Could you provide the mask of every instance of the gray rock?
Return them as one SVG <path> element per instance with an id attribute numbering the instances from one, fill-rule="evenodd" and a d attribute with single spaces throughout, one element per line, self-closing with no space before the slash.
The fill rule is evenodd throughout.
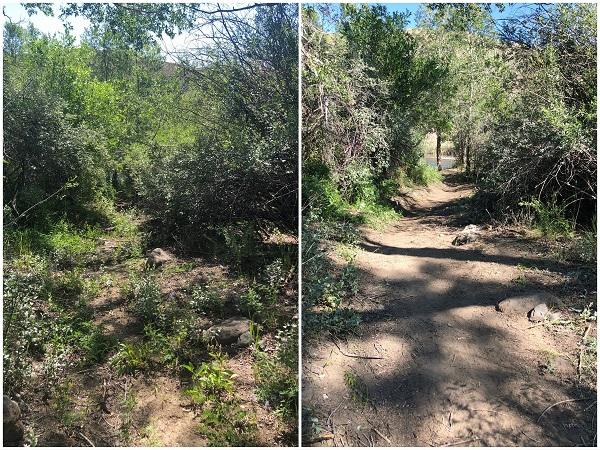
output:
<path id="1" fill-rule="evenodd" d="M 3 398 L 3 442 L 4 446 L 16 446 L 20 444 L 23 439 L 24 433 L 24 426 L 20 419 L 21 415 L 20 409 L 17 403 L 9 398 L 8 396 L 4 395 Z"/>
<path id="2" fill-rule="evenodd" d="M 481 231 L 479 227 L 475 225 L 467 225 L 454 239 L 452 242 L 452 245 L 459 246 L 469 243 L 473 242 L 479 239 L 481 234 Z"/>
<path id="3" fill-rule="evenodd" d="M 146 264 L 153 267 L 157 267 L 161 266 L 170 261 L 174 259 L 169 253 L 164 250 L 160 248 L 156 248 L 150 252 L 147 259 Z"/>
<path id="4" fill-rule="evenodd" d="M 543 304 L 550 307 L 560 306 L 563 303 L 557 297 L 550 293 L 542 291 L 532 293 L 509 297 L 501 301 L 497 305 L 497 309 L 501 312 L 509 314 L 526 314 L 538 305 Z"/>
<path id="5" fill-rule="evenodd" d="M 240 347 L 246 347 L 252 344 L 254 341 L 250 332 L 248 331 L 243 333 L 239 336 L 237 340 L 236 345 Z"/>
<path id="6" fill-rule="evenodd" d="M 528 316 L 530 321 L 533 322 L 540 322 L 544 320 L 549 311 L 548 306 L 544 303 L 536 305 L 531 311 L 530 310 Z"/>
<path id="7" fill-rule="evenodd" d="M 203 332 L 204 339 L 213 339 L 220 344 L 226 345 L 236 343 L 239 337 L 245 333 L 249 334 L 250 324 L 250 320 L 242 317 L 232 317 L 224 321 L 209 328 Z"/>

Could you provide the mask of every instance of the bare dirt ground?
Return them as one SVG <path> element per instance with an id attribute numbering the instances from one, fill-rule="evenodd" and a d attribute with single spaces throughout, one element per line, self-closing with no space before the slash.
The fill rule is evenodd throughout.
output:
<path id="1" fill-rule="evenodd" d="M 593 446 L 596 440 L 596 381 L 581 382 L 578 377 L 578 360 L 584 330 L 595 339 L 595 324 L 577 322 L 578 313 L 562 310 L 563 324 L 532 326 L 526 316 L 507 315 L 495 310 L 496 302 L 521 292 L 550 291 L 571 307 L 596 301 L 596 270 L 550 260 L 535 240 L 507 230 L 485 228 L 479 241 L 455 248 L 451 243 L 456 233 L 468 223 L 465 199 L 472 194 L 472 187 L 456 180 L 456 174 L 448 172 L 443 183 L 404 196 L 401 202 L 406 216 L 382 232 L 362 229 L 362 242 L 355 261 L 360 271 L 360 296 L 347 306 L 361 312 L 362 322 L 356 335 L 338 341 L 326 336 L 304 344 L 303 395 L 305 444 L 332 446 Z"/>

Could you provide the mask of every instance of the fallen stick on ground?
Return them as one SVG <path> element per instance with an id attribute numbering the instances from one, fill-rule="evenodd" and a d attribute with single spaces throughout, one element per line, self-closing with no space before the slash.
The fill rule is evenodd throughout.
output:
<path id="1" fill-rule="evenodd" d="M 375 428 L 373 428 L 373 431 L 377 434 L 383 439 L 390 445 L 393 445 L 391 441 L 384 435 Z"/>
<path id="2" fill-rule="evenodd" d="M 312 444 L 328 440 L 332 440 L 334 437 L 334 435 L 330 433 L 327 433 L 320 436 L 317 436 L 309 440 L 305 441 L 303 441 L 303 444 Z"/>
<path id="3" fill-rule="evenodd" d="M 473 437 L 473 438 L 465 440 L 452 443 L 448 443 L 443 445 L 440 446 L 442 447 L 448 447 L 460 445 L 476 441 L 480 440 L 479 439 L 478 437 Z"/>
<path id="4" fill-rule="evenodd" d="M 386 359 L 382 356 L 370 356 L 366 355 L 366 356 L 354 354 L 355 353 L 347 353 L 342 350 L 336 340 L 332 336 L 332 339 L 334 343 L 342 355 L 349 357 L 357 358 L 362 359 Z"/>
<path id="5" fill-rule="evenodd" d="M 83 433 L 79 432 L 78 432 L 81 437 L 92 447 L 96 447 L 95 446 L 90 439 L 86 437 Z"/>
<path id="6" fill-rule="evenodd" d="M 555 406 L 562 404 L 571 402 L 575 402 L 591 400 L 595 400 L 595 398 L 593 397 L 587 397 L 589 398 L 573 399 L 569 399 L 557 402 L 547 407 L 541 414 L 538 418 L 536 422 L 537 423 L 539 423 L 542 418 L 545 414 L 547 412 L 552 408 Z"/>
<path id="7" fill-rule="evenodd" d="M 328 427 L 331 422 L 332 417 L 335 412 L 339 409 L 344 402 L 346 400 L 342 400 L 338 405 L 329 415 L 327 421 Z"/>

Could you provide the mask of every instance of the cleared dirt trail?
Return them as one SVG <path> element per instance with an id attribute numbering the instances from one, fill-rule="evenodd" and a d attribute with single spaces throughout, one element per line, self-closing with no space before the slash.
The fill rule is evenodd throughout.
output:
<path id="1" fill-rule="evenodd" d="M 484 230 L 481 241 L 457 247 L 451 244 L 458 230 L 467 225 L 464 200 L 471 194 L 471 186 L 455 181 L 456 174 L 448 173 L 443 182 L 404 198 L 405 217 L 382 232 L 365 229 L 356 260 L 360 273 L 360 295 L 349 307 L 361 312 L 362 321 L 357 334 L 336 342 L 326 337 L 311 343 L 304 349 L 303 404 L 317 428 L 332 433 L 312 445 L 359 446 L 524 446 L 589 445 L 594 438 L 596 427 L 596 406 L 592 401 L 570 401 L 556 406 L 540 417 L 545 408 L 559 401 L 596 397 L 595 391 L 576 384 L 578 345 L 581 339 L 573 329 L 532 327 L 525 316 L 508 316 L 495 310 L 498 301 L 520 292 L 540 290 L 550 291 L 567 301 L 578 294 L 572 283 L 578 269 L 543 258 L 534 243 L 514 233 Z M 366 394 L 363 399 L 352 398 L 349 377 Z M 358 358 L 349 354 L 383 359 Z"/>

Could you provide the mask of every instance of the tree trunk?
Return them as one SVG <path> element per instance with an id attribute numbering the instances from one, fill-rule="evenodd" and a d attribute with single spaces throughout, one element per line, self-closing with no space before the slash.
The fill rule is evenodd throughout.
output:
<path id="1" fill-rule="evenodd" d="M 437 135 L 436 142 L 436 161 L 437 169 L 439 170 L 443 169 L 441 167 L 441 134 L 440 132 L 436 130 L 436 137 Z"/>
<path id="2" fill-rule="evenodd" d="M 470 174 L 471 172 L 471 140 L 470 136 L 467 140 L 465 148 L 465 166 L 466 174 Z"/>

